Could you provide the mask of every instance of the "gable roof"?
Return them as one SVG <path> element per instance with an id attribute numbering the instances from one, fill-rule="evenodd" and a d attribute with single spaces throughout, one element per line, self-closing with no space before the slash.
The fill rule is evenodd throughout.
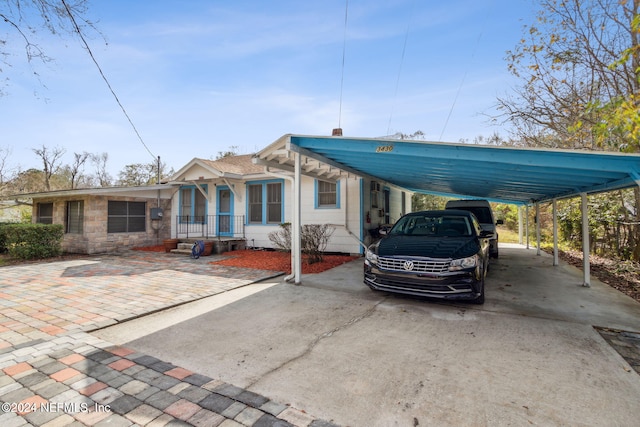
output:
<path id="1" fill-rule="evenodd" d="M 244 155 L 229 156 L 214 160 L 195 158 L 182 167 L 171 177 L 170 182 L 174 182 L 183 180 L 185 175 L 195 166 L 199 166 L 203 168 L 212 175 L 205 178 L 234 178 L 239 179 L 244 176 L 264 173 L 264 168 L 254 164 L 252 161 L 253 154 Z"/>
<path id="2" fill-rule="evenodd" d="M 223 157 L 216 160 L 208 160 L 200 159 L 204 163 L 217 170 L 223 173 L 231 173 L 239 175 L 255 174 L 264 172 L 264 169 L 258 165 L 255 165 L 252 161 L 253 154 L 249 154 L 245 155 L 240 155 Z"/>
<path id="3" fill-rule="evenodd" d="M 576 196 L 582 193 L 594 193 L 633 187 L 640 184 L 640 154 L 521 148 L 404 140 L 291 135 L 285 135 L 256 154 L 254 161 L 263 164 L 292 168 L 294 159 L 290 152 L 298 152 L 304 157 L 303 166 L 310 158 L 327 166 L 386 182 L 415 192 L 437 194 L 455 197 L 471 197 L 520 204 L 526 204 Z"/>

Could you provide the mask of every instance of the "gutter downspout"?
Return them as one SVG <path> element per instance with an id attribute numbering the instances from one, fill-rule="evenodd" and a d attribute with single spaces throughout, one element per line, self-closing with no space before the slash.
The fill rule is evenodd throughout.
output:
<path id="1" fill-rule="evenodd" d="M 335 224 L 330 224 L 328 225 L 339 227 L 344 227 L 348 234 L 356 240 L 359 244 L 359 245 L 363 247 L 366 254 L 367 247 L 361 240 L 358 236 L 357 236 L 349 229 L 348 222 L 348 210 L 349 202 L 348 204 L 349 199 L 348 194 L 348 177 L 345 181 L 345 201 L 346 199 L 345 208 L 345 214 L 344 225 Z"/>

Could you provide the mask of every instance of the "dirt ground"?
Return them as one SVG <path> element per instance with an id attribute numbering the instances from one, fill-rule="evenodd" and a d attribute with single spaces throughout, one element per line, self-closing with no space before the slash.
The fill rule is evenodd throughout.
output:
<path id="1" fill-rule="evenodd" d="M 640 264 L 629 261 L 624 261 L 609 259 L 594 255 L 590 255 L 591 274 L 599 280 L 640 302 Z M 563 251 L 559 250 L 559 258 L 568 263 L 582 270 L 583 262 L 582 251 Z"/>

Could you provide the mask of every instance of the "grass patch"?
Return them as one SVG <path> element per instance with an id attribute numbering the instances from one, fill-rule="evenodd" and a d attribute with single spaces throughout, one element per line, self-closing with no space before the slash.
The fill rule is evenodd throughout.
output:
<path id="1" fill-rule="evenodd" d="M 504 227 L 497 227 L 497 229 L 499 236 L 499 242 L 502 243 L 519 243 L 519 236 L 517 231 L 512 231 Z"/>

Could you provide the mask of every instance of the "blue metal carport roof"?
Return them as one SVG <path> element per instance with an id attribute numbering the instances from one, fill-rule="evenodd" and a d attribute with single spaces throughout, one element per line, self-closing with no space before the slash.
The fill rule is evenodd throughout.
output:
<path id="1" fill-rule="evenodd" d="M 617 153 L 568 150 L 519 148 L 464 144 L 386 139 L 285 135 L 260 153 L 279 148 L 285 148 L 353 173 L 378 179 L 416 192 L 480 198 L 510 203 L 525 204 L 575 196 L 584 193 L 594 193 L 632 187 L 640 184 L 640 155 Z"/>

